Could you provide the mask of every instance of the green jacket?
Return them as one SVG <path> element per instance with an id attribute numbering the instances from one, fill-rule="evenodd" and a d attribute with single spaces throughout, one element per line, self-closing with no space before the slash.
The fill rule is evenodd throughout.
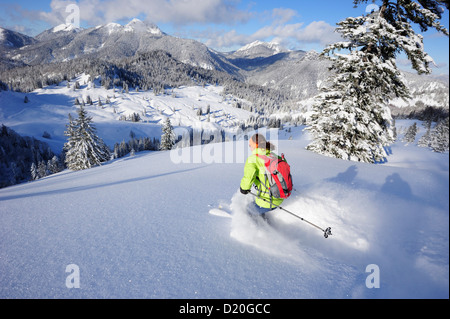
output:
<path id="1" fill-rule="evenodd" d="M 240 186 L 243 190 L 250 190 L 254 183 L 258 189 L 258 193 L 261 198 L 256 198 L 255 201 L 258 206 L 265 208 L 274 208 L 282 203 L 284 199 L 278 198 L 271 198 L 271 197 L 268 191 L 268 182 L 265 176 L 265 169 L 264 160 L 256 156 L 256 154 L 263 155 L 269 155 L 271 150 L 267 150 L 258 148 L 252 151 L 252 155 L 247 158 L 244 168 L 244 175 L 241 181 Z"/>

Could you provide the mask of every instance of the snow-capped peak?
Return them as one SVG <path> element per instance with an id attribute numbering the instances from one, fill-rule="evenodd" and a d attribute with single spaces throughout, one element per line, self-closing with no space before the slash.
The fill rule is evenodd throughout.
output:
<path id="1" fill-rule="evenodd" d="M 263 45 L 264 43 L 264 42 L 257 40 L 253 42 L 242 47 L 235 52 L 239 52 L 246 51 L 248 50 L 259 45 Z"/>
<path id="2" fill-rule="evenodd" d="M 13 46 L 13 44 L 11 42 L 7 40 L 6 31 L 4 28 L 0 27 L 0 45 L 2 44 L 8 46 Z"/>
<path id="3" fill-rule="evenodd" d="M 107 24 L 104 26 L 111 29 L 116 28 L 117 28 L 121 27 L 121 25 L 117 23 L 112 22 Z"/>
<path id="4" fill-rule="evenodd" d="M 63 23 L 65 24 L 61 24 L 51 29 L 52 33 L 53 31 L 54 33 L 64 31 L 62 32 L 78 31 L 81 29 L 76 27 L 73 24 L 69 23 Z"/>
<path id="5" fill-rule="evenodd" d="M 6 38 L 5 33 L 5 29 L 1 27 L 0 28 L 0 41 L 1 41 Z"/>
<path id="6" fill-rule="evenodd" d="M 234 52 L 234 55 L 238 57 L 250 57 L 254 58 L 259 57 L 268 57 L 284 52 L 288 52 L 288 50 L 284 48 L 278 43 L 274 41 L 270 42 L 264 42 L 257 40 L 247 45 L 246 45 Z"/>
<path id="7" fill-rule="evenodd" d="M 135 18 L 133 18 L 129 23 L 124 26 L 124 31 L 129 32 L 146 32 L 157 35 L 162 35 L 162 32 L 155 24 L 151 23 L 144 22 L 139 19 Z"/>
<path id="8" fill-rule="evenodd" d="M 237 52 L 241 52 L 248 51 L 252 49 L 260 46 L 272 50 L 275 54 L 286 51 L 279 43 L 275 42 L 264 42 L 257 40 L 253 42 L 244 46 L 236 51 Z"/>
<path id="9" fill-rule="evenodd" d="M 133 18 L 126 26 L 130 26 L 130 27 L 138 25 L 143 25 L 144 23 L 143 21 L 137 18 Z"/>
<path id="10" fill-rule="evenodd" d="M 123 28 L 120 24 L 116 23 L 109 23 L 103 26 L 99 26 L 96 28 L 101 28 L 101 27 L 105 28 L 108 32 L 110 34 L 116 31 L 118 31 L 122 29 Z"/>
<path id="11" fill-rule="evenodd" d="M 309 50 L 302 59 L 303 61 L 307 61 L 316 60 L 318 59 L 320 55 L 317 51 L 313 50 Z"/>

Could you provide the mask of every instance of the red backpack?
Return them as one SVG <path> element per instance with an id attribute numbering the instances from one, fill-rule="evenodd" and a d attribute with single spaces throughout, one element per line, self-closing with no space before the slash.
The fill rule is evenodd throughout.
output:
<path id="1" fill-rule="evenodd" d="M 288 198 L 291 194 L 293 188 L 293 184 L 292 177 L 290 173 L 290 167 L 285 158 L 283 153 L 280 157 L 273 153 L 268 154 L 270 155 L 263 155 L 255 154 L 260 158 L 264 160 L 266 172 L 266 177 L 269 182 L 269 191 L 271 196 L 275 198 Z"/>

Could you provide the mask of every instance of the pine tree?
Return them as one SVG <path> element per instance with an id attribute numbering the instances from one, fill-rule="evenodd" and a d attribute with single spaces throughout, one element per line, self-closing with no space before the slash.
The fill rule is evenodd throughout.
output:
<path id="1" fill-rule="evenodd" d="M 68 116 L 69 122 L 66 126 L 66 130 L 63 134 L 68 137 L 68 141 L 64 144 L 63 151 L 67 153 L 67 152 L 75 147 L 75 141 L 76 137 L 77 125 L 71 114 L 69 112 Z"/>
<path id="2" fill-rule="evenodd" d="M 167 118 L 162 129 L 163 134 L 162 134 L 161 138 L 160 149 L 163 150 L 171 150 L 175 144 L 175 135 L 169 118 Z"/>
<path id="3" fill-rule="evenodd" d="M 395 117 L 392 121 L 393 132 L 393 136 L 394 140 L 397 140 L 397 131 Z"/>
<path id="4" fill-rule="evenodd" d="M 441 17 L 435 13 L 435 1 L 420 1 L 425 8 L 410 0 L 383 1 L 380 11 L 356 18 L 350 17 L 339 23 L 336 30 L 346 40 L 327 46 L 321 56 L 327 56 L 332 62 L 331 70 L 334 71 L 328 82 L 329 86 L 321 89 L 320 93 L 316 96 L 308 128 L 312 135 L 313 141 L 306 148 L 321 154 L 344 159 L 362 161 L 371 163 L 383 161 L 388 156 L 384 148 L 394 142 L 392 119 L 388 105 L 389 99 L 394 97 L 409 98 L 409 93 L 401 74 L 395 63 L 396 55 L 402 51 L 406 53 L 414 68 L 419 73 L 431 73 L 429 65 L 433 62 L 423 49 L 422 35 L 416 35 L 409 21 L 425 26 L 432 27 L 448 35 L 447 30 L 441 27 L 436 20 Z M 369 1 L 354 0 L 355 5 Z M 349 53 L 344 54 L 343 50 Z"/>
<path id="5" fill-rule="evenodd" d="M 30 173 L 31 171 L 31 176 L 32 180 L 36 180 L 39 179 L 39 175 L 38 173 L 36 164 L 34 162 L 31 164 Z"/>
<path id="6" fill-rule="evenodd" d="M 431 120 L 427 120 L 424 124 L 425 128 L 426 128 L 426 132 L 418 141 L 417 145 L 420 147 L 428 147 L 430 146 L 431 134 L 431 127 L 432 123 Z"/>
<path id="7" fill-rule="evenodd" d="M 68 139 L 64 146 L 66 153 L 65 161 L 68 168 L 74 170 L 80 170 L 90 168 L 110 159 L 110 151 L 104 143 L 103 140 L 96 135 L 96 130 L 92 122 L 92 118 L 87 115 L 87 113 L 81 105 L 78 113 L 78 117 L 76 120 L 72 120 L 69 114 L 69 124 L 65 133 Z"/>
<path id="8" fill-rule="evenodd" d="M 38 167 L 37 169 L 39 178 L 42 178 L 48 175 L 47 165 L 46 164 L 43 160 L 38 163 Z"/>
<path id="9" fill-rule="evenodd" d="M 418 133 L 417 123 L 415 121 L 407 130 L 404 136 L 403 141 L 403 142 L 410 143 L 414 143 L 416 138 L 416 134 Z"/>
<path id="10" fill-rule="evenodd" d="M 125 141 L 122 141 L 119 146 L 119 155 L 120 155 L 119 157 L 125 156 L 130 151 L 128 145 Z"/>
<path id="11" fill-rule="evenodd" d="M 13 185 L 17 183 L 17 180 L 19 176 L 19 170 L 16 163 L 15 162 L 11 162 L 9 165 L 9 171 L 8 178 L 10 185 Z"/>
<path id="12" fill-rule="evenodd" d="M 430 141 L 430 145 L 431 149 L 435 152 L 439 152 L 441 153 L 449 151 L 449 117 L 439 121 L 436 125 L 434 129 L 431 133 Z"/>
<path id="13" fill-rule="evenodd" d="M 51 160 L 48 160 L 47 164 L 47 168 L 50 174 L 54 174 L 59 172 L 63 169 L 62 168 L 60 164 L 59 159 L 57 156 L 53 156 Z"/>

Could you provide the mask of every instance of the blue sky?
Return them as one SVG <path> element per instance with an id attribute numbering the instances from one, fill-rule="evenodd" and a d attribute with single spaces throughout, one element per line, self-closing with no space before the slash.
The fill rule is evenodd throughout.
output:
<path id="1" fill-rule="evenodd" d="M 69 16 L 74 17 L 75 11 L 67 10 L 69 4 L 76 4 L 79 10 L 80 26 L 84 28 L 114 22 L 125 24 L 133 18 L 137 18 L 157 24 L 163 32 L 176 36 L 198 40 L 219 51 L 231 51 L 256 40 L 279 42 L 288 49 L 315 50 L 320 52 L 326 45 L 339 39 L 333 31 L 338 22 L 350 16 L 359 16 L 366 12 L 367 4 L 354 8 L 352 0 L 321 0 L 317 1 L 305 0 L 172 0 L 81 0 L 77 1 L 57 0 L 38 1 L 34 0 L 20 0 L 8 1 L 0 0 L 1 9 L 0 16 L 0 26 L 34 36 L 47 29 L 65 22 Z M 433 57 L 439 68 L 434 69 L 434 74 L 449 74 L 449 38 L 432 31 L 423 33 L 426 51 Z M 449 15 L 447 10 L 440 23 L 449 29 Z M 400 67 L 407 64 L 406 57 L 400 56 L 397 62 Z"/>

